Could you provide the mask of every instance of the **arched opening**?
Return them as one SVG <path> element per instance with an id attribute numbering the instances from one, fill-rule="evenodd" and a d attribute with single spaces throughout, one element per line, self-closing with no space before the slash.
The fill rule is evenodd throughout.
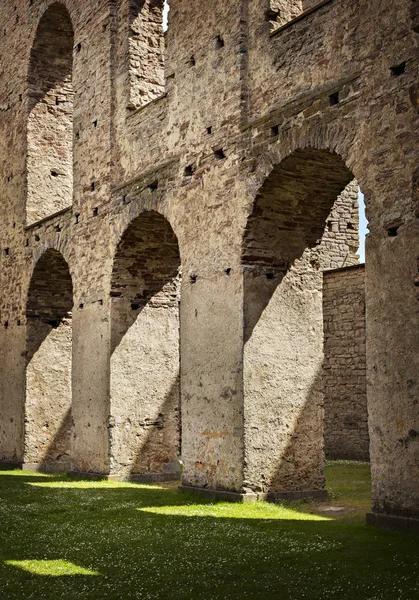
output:
<path id="1" fill-rule="evenodd" d="M 274 168 L 259 191 L 245 231 L 242 259 L 245 295 L 244 316 L 245 339 L 244 366 L 246 480 L 250 489 L 272 495 L 298 491 L 305 492 L 324 489 L 323 467 L 324 459 L 323 418 L 324 405 L 323 344 L 323 273 L 327 270 L 357 265 L 358 261 L 358 185 L 340 157 L 331 152 L 309 148 L 295 151 Z"/>
<path id="2" fill-rule="evenodd" d="M 358 205 L 358 221 L 359 247 L 357 253 L 360 261 L 356 266 L 344 267 L 325 271 L 323 277 L 323 313 L 324 335 L 323 388 L 324 396 L 324 446 L 326 459 L 335 460 L 344 460 L 369 461 L 369 442 L 366 377 L 366 338 L 365 265 L 365 242 L 368 224 L 365 214 L 365 200 L 360 188 L 355 186 L 353 190 L 354 209 Z"/>
<path id="3" fill-rule="evenodd" d="M 27 225 L 51 215 L 71 205 L 73 192 L 73 113 L 74 95 L 72 78 L 74 34 L 72 24 L 66 7 L 61 3 L 55 3 L 48 8 L 40 21 L 31 53 L 28 74 L 29 114 L 27 128 Z"/>
<path id="4" fill-rule="evenodd" d="M 165 40 L 164 32 L 167 28 L 168 4 L 162 0 L 134 0 L 129 3 L 130 10 L 129 21 L 130 25 L 129 44 L 129 76 L 130 90 L 129 107 L 135 109 L 142 107 L 164 94 L 164 74 Z"/>
<path id="5" fill-rule="evenodd" d="M 72 319 L 73 295 L 72 280 L 67 263 L 58 251 L 50 249 L 41 256 L 34 270 L 29 289 L 26 311 L 27 343 L 26 356 L 25 448 L 25 463 L 33 468 L 48 470 L 68 470 L 70 465 L 71 429 L 71 376 L 72 354 Z"/>
<path id="6" fill-rule="evenodd" d="M 111 473 L 121 477 L 143 477 L 160 476 L 168 478 L 177 477 L 180 441 L 179 388 L 179 311 L 180 289 L 180 257 L 177 239 L 168 221 L 154 210 L 143 213 L 130 224 L 119 242 L 114 261 L 111 290 L 111 316 L 112 322 L 111 353 Z"/>

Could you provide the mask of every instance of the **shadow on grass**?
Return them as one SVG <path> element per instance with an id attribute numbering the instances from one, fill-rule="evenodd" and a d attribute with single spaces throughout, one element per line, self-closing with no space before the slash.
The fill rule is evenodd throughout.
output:
<path id="1" fill-rule="evenodd" d="M 2 597 L 9 599 L 20 598 L 98 598 L 102 599 L 161 598 L 285 598 L 366 598 L 387 599 L 417 597 L 418 552 L 416 538 L 405 534 L 377 531 L 364 525 L 362 519 L 332 518 L 311 514 L 309 504 L 279 506 L 264 503 L 242 504 L 215 503 L 177 492 L 174 486 L 149 486 L 130 483 L 79 481 L 63 476 L 49 476 L 3 471 L 0 475 L 1 559 L 0 574 Z"/>

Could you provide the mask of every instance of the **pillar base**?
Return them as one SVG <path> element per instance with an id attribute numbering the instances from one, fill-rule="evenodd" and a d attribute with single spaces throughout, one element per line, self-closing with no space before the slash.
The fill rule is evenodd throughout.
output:
<path id="1" fill-rule="evenodd" d="M 196 495 L 208 498 L 214 500 L 223 500 L 233 502 L 255 502 L 259 499 L 257 494 L 245 494 L 237 492 L 232 492 L 220 490 L 215 490 L 206 488 L 202 488 L 184 485 L 180 485 L 178 488 L 179 491 L 184 492 L 192 493 Z"/>
<path id="2" fill-rule="evenodd" d="M 48 473 L 67 473 L 70 468 L 70 463 L 23 463 L 21 465 L 22 470 L 35 472 Z"/>
<path id="3" fill-rule="evenodd" d="M 215 500 L 223 500 L 233 502 L 241 502 L 246 503 L 259 501 L 278 502 L 284 500 L 289 501 L 305 499 L 322 500 L 326 500 L 328 496 L 327 490 L 292 491 L 288 492 L 249 493 L 243 493 L 194 487 L 193 486 L 181 485 L 178 489 L 182 492 L 186 492 L 193 493 L 200 496 Z"/>
<path id="4" fill-rule="evenodd" d="M 366 516 L 366 523 L 375 527 L 385 529 L 394 529 L 403 530 L 412 533 L 419 534 L 419 519 L 415 518 L 391 515 L 379 513 L 369 512 Z"/>
<path id="5" fill-rule="evenodd" d="M 310 490 L 278 492 L 269 492 L 260 498 L 270 502 L 276 502 L 284 500 L 289 501 L 294 501 L 308 499 L 316 500 L 320 501 L 324 501 L 328 499 L 328 494 L 327 490 L 323 489 L 317 490 Z"/>
<path id="6" fill-rule="evenodd" d="M 180 477 L 180 473 L 149 473 L 139 474 L 123 475 L 104 473 L 97 473 L 77 471 L 72 470 L 67 473 L 72 477 L 75 477 L 79 479 L 104 480 L 119 482 L 129 481 L 143 483 L 161 483 L 175 481 L 179 481 Z"/>
<path id="7" fill-rule="evenodd" d="M 133 474 L 129 475 L 129 476 L 113 474 L 107 476 L 107 479 L 111 481 L 127 481 L 143 483 L 162 483 L 180 480 L 180 472 L 176 473 L 155 473 Z"/>
<path id="8" fill-rule="evenodd" d="M 78 478 L 76 479 L 93 480 L 106 480 L 110 477 L 108 473 L 91 472 L 85 472 L 74 470 L 69 470 L 67 474 L 71 477 Z"/>

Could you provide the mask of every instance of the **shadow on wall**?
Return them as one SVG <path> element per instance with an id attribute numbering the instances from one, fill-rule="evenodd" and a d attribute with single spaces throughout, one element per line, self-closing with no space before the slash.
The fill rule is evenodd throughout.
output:
<path id="1" fill-rule="evenodd" d="M 128 331 L 147 307 L 158 308 L 178 308 L 180 289 L 180 257 L 177 239 L 168 221 L 161 215 L 153 210 L 143 213 L 130 224 L 119 242 L 114 261 L 111 288 L 112 310 L 111 308 L 112 324 L 111 353 L 114 353 Z"/>
<path id="2" fill-rule="evenodd" d="M 348 253 L 353 255 L 350 264 L 358 262 L 355 255 L 358 245 L 358 206 L 352 197 L 348 206 L 347 196 L 351 195 L 357 184 L 353 182 L 353 176 L 338 155 L 323 150 L 306 149 L 296 151 L 273 169 L 256 197 L 254 209 L 249 218 L 244 239 L 242 263 L 245 275 L 245 341 L 249 340 L 255 326 L 274 293 L 287 273 L 293 268 L 301 274 L 303 286 L 305 276 L 311 277 L 320 271 L 331 267 L 331 261 L 336 258 L 347 265 Z M 335 209 L 342 213 L 342 206 L 345 210 L 345 236 L 340 235 L 340 241 L 335 240 L 337 232 L 327 230 Z M 349 222 L 353 228 L 346 227 Z"/>
<path id="3" fill-rule="evenodd" d="M 168 221 L 154 210 L 143 213 L 132 222 L 122 236 L 115 255 L 111 291 L 112 304 L 111 311 L 112 324 L 111 345 L 111 415 L 110 424 L 111 470 L 113 475 L 124 477 L 163 473 L 177 466 L 180 439 L 179 396 L 179 309 L 180 287 L 180 257 L 177 239 Z"/>
<path id="4" fill-rule="evenodd" d="M 245 344 L 244 359 L 245 433 L 245 486 L 248 491 L 268 493 L 319 490 L 324 487 L 323 466 L 323 402 L 322 379 L 323 343 L 322 291 L 324 269 L 345 264 L 349 257 L 353 264 L 357 262 L 358 234 L 357 188 L 352 175 L 338 155 L 327 151 L 308 148 L 294 152 L 273 169 L 257 195 L 253 212 L 250 216 L 244 239 L 243 258 L 245 304 L 244 309 Z"/>
<path id="5" fill-rule="evenodd" d="M 289 277 L 285 276 L 255 327 L 252 336 L 245 346 L 244 365 L 246 480 L 249 491 L 268 494 L 287 492 L 318 490 L 324 488 L 323 465 L 324 461 L 323 444 L 323 402 L 321 297 L 315 284 L 304 293 L 292 284 L 299 280 L 292 272 Z M 318 283 L 317 277 L 311 279 L 311 284 Z"/>
<path id="6" fill-rule="evenodd" d="M 180 475 L 178 458 L 180 455 L 181 431 L 180 408 L 179 404 L 180 390 L 179 375 L 173 384 L 158 412 L 154 421 L 146 420 L 141 424 L 144 429 L 144 436 L 139 436 L 142 445 L 137 449 L 130 468 L 130 478 L 141 478 L 141 474 L 147 480 L 147 474 L 159 474 L 163 476 L 153 475 L 152 479 L 166 480 L 171 479 L 178 479 Z M 171 427 L 173 437 L 169 445 L 166 440 L 167 434 L 164 428 Z M 167 417 L 175 416 L 174 423 L 165 423 Z M 173 445 L 178 444 L 177 457 L 173 451 Z"/>
<path id="7" fill-rule="evenodd" d="M 323 419 L 324 415 L 323 407 L 322 371 L 320 368 L 308 388 L 302 408 L 294 412 L 288 434 L 278 463 L 274 468 L 267 481 L 268 496 L 283 491 L 306 491 L 321 490 L 325 487 L 323 438 L 324 428 Z"/>
<path id="8" fill-rule="evenodd" d="M 48 444 L 44 450 L 41 460 L 37 465 L 37 470 L 45 472 L 63 472 L 71 469 L 71 443 L 72 421 L 72 412 L 70 407 L 66 412 L 59 426 L 54 422 L 55 433 L 53 437 L 49 437 Z"/>

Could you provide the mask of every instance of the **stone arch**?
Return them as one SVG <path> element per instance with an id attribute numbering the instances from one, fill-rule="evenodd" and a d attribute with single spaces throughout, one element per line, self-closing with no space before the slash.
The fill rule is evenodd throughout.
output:
<path id="1" fill-rule="evenodd" d="M 180 440 L 179 369 L 179 340 L 180 256 L 177 238 L 168 220 L 155 210 L 148 210 L 135 217 L 122 234 L 115 253 L 111 283 L 111 472 L 114 476 L 139 478 L 160 477 L 177 477 Z"/>
<path id="2" fill-rule="evenodd" d="M 309 141 L 302 149 L 291 138 L 282 150 L 286 156 L 275 162 L 276 148 L 260 168 L 265 175 L 248 218 L 242 249 L 242 265 L 244 280 L 244 392 L 245 414 L 245 478 L 251 490 L 275 496 L 297 492 L 304 494 L 314 491 L 321 495 L 323 488 L 323 413 L 322 376 L 323 342 L 322 293 L 323 269 L 357 263 L 356 252 L 357 195 L 352 172 L 336 152 L 311 146 Z M 330 221 L 338 223 L 338 231 L 329 230 Z"/>
<path id="3" fill-rule="evenodd" d="M 71 383 L 73 286 L 69 267 L 62 254 L 54 249 L 48 249 L 39 258 L 33 271 L 28 292 L 26 308 L 26 390 L 25 413 L 25 444 L 24 461 L 28 468 L 47 470 L 66 470 L 70 469 L 71 443 Z"/>
<path id="4" fill-rule="evenodd" d="M 73 194 L 73 112 L 74 100 L 73 77 L 73 58 L 74 32 L 72 22 L 66 6 L 60 2 L 55 2 L 49 6 L 40 19 L 30 55 L 27 78 L 28 92 L 27 153 L 27 225 L 53 214 L 71 205 Z"/>

